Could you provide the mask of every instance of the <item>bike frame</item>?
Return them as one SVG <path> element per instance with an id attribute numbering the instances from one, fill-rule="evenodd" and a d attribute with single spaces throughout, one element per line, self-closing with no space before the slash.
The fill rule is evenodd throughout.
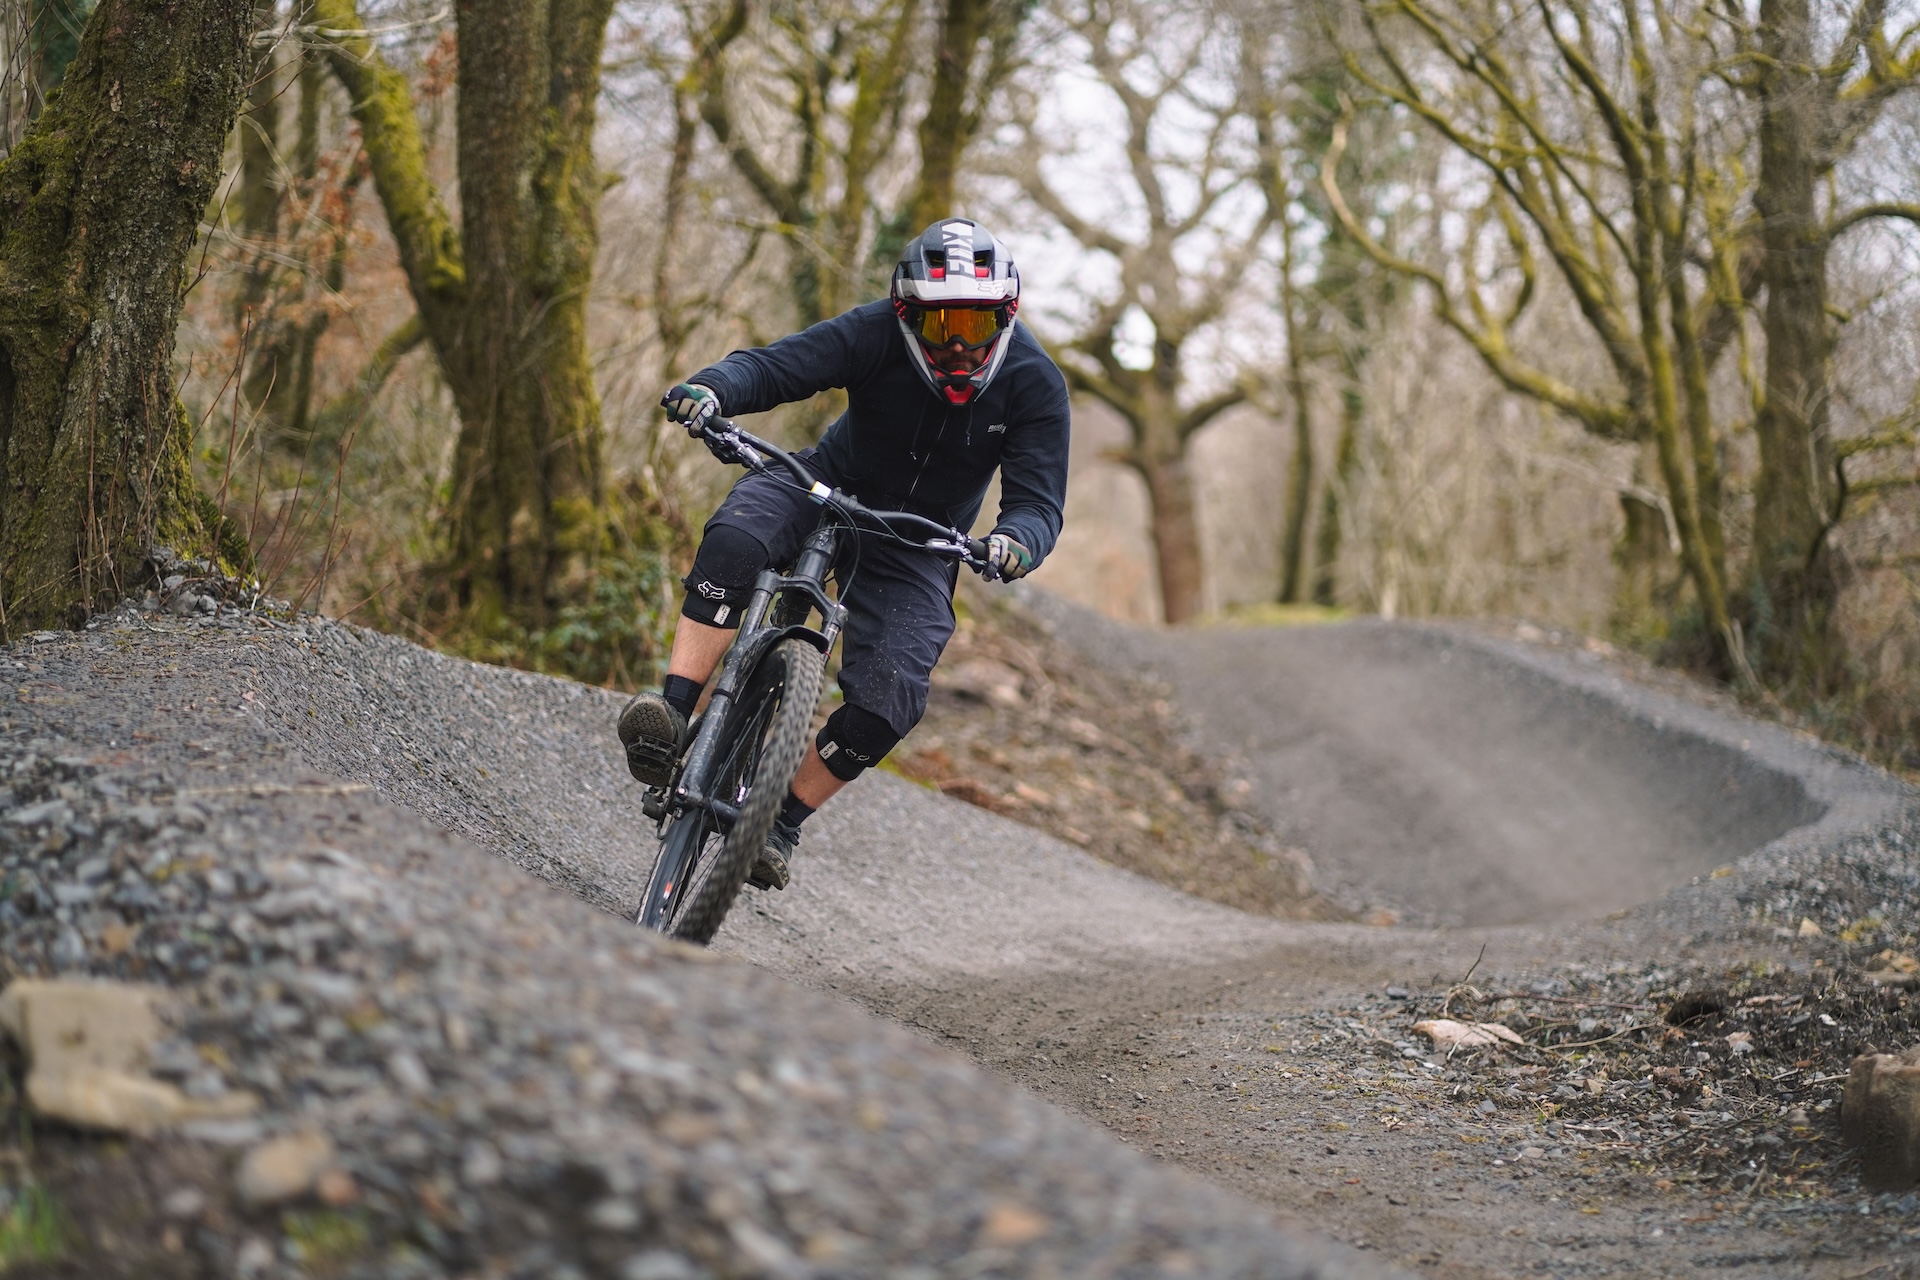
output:
<path id="1" fill-rule="evenodd" d="M 777 464 L 822 505 L 821 522 L 808 537 L 788 574 L 770 568 L 760 573 L 742 615 L 738 635 L 725 654 L 704 716 L 664 803 L 648 815 L 663 818 L 697 809 L 707 810 L 722 833 L 730 830 L 739 813 L 731 799 L 707 794 L 727 715 L 762 654 L 781 640 L 800 637 L 828 654 L 844 626 L 847 610 L 826 591 L 826 582 L 846 537 L 859 537 L 861 517 L 898 537 L 894 523 L 914 524 L 934 535 L 919 545 L 930 553 L 950 555 L 977 565 L 985 563 L 986 543 L 911 512 L 870 510 L 850 495 L 819 482 L 800 461 L 782 449 L 739 430 L 732 422 L 719 418 L 702 433 L 715 455 L 766 475 Z M 822 618 L 818 628 L 805 625 L 816 611 Z"/>

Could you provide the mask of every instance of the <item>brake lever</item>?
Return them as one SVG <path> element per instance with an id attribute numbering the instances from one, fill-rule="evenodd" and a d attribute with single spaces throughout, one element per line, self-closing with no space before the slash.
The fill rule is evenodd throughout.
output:
<path id="1" fill-rule="evenodd" d="M 760 462 L 758 455 L 740 441 L 735 431 L 719 431 L 710 428 L 702 432 L 701 438 L 716 459 L 730 465 L 747 465 L 757 470 L 754 464 Z"/>

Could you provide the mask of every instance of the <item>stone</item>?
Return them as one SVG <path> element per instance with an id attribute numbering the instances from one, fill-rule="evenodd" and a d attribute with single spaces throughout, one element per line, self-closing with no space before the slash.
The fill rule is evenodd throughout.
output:
<path id="1" fill-rule="evenodd" d="M 974 658 L 957 663 L 949 670 L 937 669 L 933 679 L 935 687 L 996 706 L 1014 708 L 1024 704 L 1023 676 L 1011 667 L 989 658 Z"/>
<path id="2" fill-rule="evenodd" d="M 30 1063 L 26 1086 L 27 1098 L 39 1113 L 82 1127 L 146 1135 L 195 1119 L 240 1116 L 252 1111 L 258 1100 L 248 1094 L 229 1093 L 217 1098 L 197 1099 L 146 1074 L 149 1049 L 163 1032 L 153 1008 L 154 992 L 127 984 L 83 981 L 19 979 L 0 992 L 0 1024 L 26 1052 Z"/>
<path id="3" fill-rule="evenodd" d="M 396 1051 L 390 1058 L 387 1065 L 390 1075 L 403 1091 L 410 1095 L 419 1096 L 430 1092 L 432 1087 L 431 1077 L 417 1055 L 407 1048 Z"/>
<path id="4" fill-rule="evenodd" d="M 198 1188 L 189 1186 L 177 1189 L 166 1196 L 161 1203 L 162 1212 L 170 1218 L 183 1219 L 197 1218 L 206 1208 L 207 1200 L 205 1193 Z"/>
<path id="5" fill-rule="evenodd" d="M 461 1172 L 462 1181 L 468 1186 L 476 1188 L 486 1187 L 498 1182 L 503 1172 L 503 1164 L 498 1151 L 492 1144 L 482 1140 L 475 1140 L 466 1147 L 463 1157 Z"/>
<path id="6" fill-rule="evenodd" d="M 1841 1128 L 1844 1140 L 1860 1156 L 1862 1184 L 1875 1191 L 1903 1191 L 1920 1185 L 1920 1045 L 1899 1054 L 1864 1054 L 1854 1059 L 1842 1096 Z"/>
<path id="7" fill-rule="evenodd" d="M 654 1249 L 633 1256 L 622 1265 L 619 1272 L 620 1280 L 697 1280 L 706 1273 L 682 1255 L 665 1250 Z"/>
<path id="8" fill-rule="evenodd" d="M 323 1204 L 336 1209 L 348 1207 L 359 1200 L 359 1187 L 352 1174 L 345 1169 L 335 1166 L 324 1170 L 315 1181 L 314 1194 Z"/>
<path id="9" fill-rule="evenodd" d="M 1510 1028 L 1497 1023 L 1464 1023 L 1450 1019 L 1436 1019 L 1415 1023 L 1412 1030 L 1431 1038 L 1436 1046 L 1481 1047 L 1503 1042 L 1524 1045 L 1524 1040 Z"/>
<path id="10" fill-rule="evenodd" d="M 236 1191 L 242 1201 L 252 1207 L 264 1207 L 299 1198 L 314 1189 L 336 1157 L 332 1140 L 317 1130 L 305 1130 L 270 1139 L 252 1148 L 244 1157 L 236 1174 Z"/>

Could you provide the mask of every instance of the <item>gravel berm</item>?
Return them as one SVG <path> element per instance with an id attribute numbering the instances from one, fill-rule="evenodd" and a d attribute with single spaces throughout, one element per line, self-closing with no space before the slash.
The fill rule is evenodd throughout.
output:
<path id="1" fill-rule="evenodd" d="M 1384 1274 L 1376 1262 L 1280 1230 L 1253 1204 L 1159 1164 L 904 1029 L 735 960 L 663 942 L 619 920 L 637 888 L 646 836 L 607 730 L 620 700 L 604 691 L 444 658 L 391 638 L 316 619 L 290 624 L 241 614 L 180 619 L 126 609 L 79 633 L 40 633 L 0 652 L 0 956 L 9 976 L 61 974 L 153 983 L 173 992 L 172 1036 L 154 1051 L 154 1070 L 201 1098 L 247 1089 L 264 1102 L 254 1119 L 208 1122 L 164 1139 L 121 1141 L 35 1124 L 30 1171 L 71 1221 L 68 1256 L 37 1273 L 94 1276 L 486 1275 L 670 1280 L 706 1276 L 1355 1276 Z M 320 1129 L 337 1148 L 339 1171 L 315 1200 L 250 1209 L 232 1193 L 235 1162 L 269 1136 Z M 952 841 L 962 860 L 1020 862 L 1023 828 L 894 781 L 886 799 L 911 838 Z M 1234 913 L 1195 903 L 1184 923 L 1232 921 Z M 925 805 L 962 816 L 952 828 L 927 820 Z"/>

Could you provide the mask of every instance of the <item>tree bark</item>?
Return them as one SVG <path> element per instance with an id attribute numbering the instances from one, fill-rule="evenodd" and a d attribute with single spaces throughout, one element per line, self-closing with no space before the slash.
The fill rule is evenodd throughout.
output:
<path id="1" fill-rule="evenodd" d="M 216 550 L 245 562 L 245 544 L 211 545 L 221 522 L 189 475 L 191 427 L 175 396 L 171 363 L 186 257 L 221 170 L 223 148 L 241 100 L 252 8 L 243 0 L 102 0 L 57 95 L 0 169 L 0 634 L 77 621 L 132 588 L 143 560 L 158 543 L 200 556 Z"/>
<path id="2" fill-rule="evenodd" d="M 1829 243 L 1816 201 L 1821 169 L 1817 154 L 1826 101 L 1813 70 L 1812 14 L 1808 0 L 1763 0 L 1760 36 L 1768 67 L 1760 82 L 1760 171 L 1755 191 L 1764 247 L 1766 372 L 1764 400 L 1754 423 L 1759 452 L 1748 597 L 1755 659 L 1776 676 L 1806 675 L 1823 664 L 1822 640 L 1838 587 L 1822 545 L 1828 521 L 1833 454 L 1828 425 L 1833 340 L 1827 313 L 1826 260 Z"/>
<path id="3" fill-rule="evenodd" d="M 604 533 L 601 423 L 586 339 L 586 311 L 595 253 L 601 176 L 593 161 L 592 142 L 604 35 L 613 0 L 470 0 L 459 11 L 459 168 L 469 297 L 458 349 L 466 368 L 454 391 L 462 413 L 453 471 L 452 570 L 461 602 L 483 623 L 495 611 L 541 626 L 559 600 L 580 587 Z"/>
<path id="4" fill-rule="evenodd" d="M 1365 403 L 1359 384 L 1359 359 L 1347 354 L 1342 360 L 1343 374 L 1341 428 L 1336 444 L 1333 473 L 1322 490 L 1322 500 L 1316 539 L 1315 567 L 1312 600 L 1315 604 L 1331 607 L 1337 603 L 1339 561 L 1343 535 L 1342 507 L 1357 472 L 1360 453 L 1360 437 L 1365 417 Z"/>
<path id="5" fill-rule="evenodd" d="M 1151 505 L 1151 526 L 1165 622 L 1174 626 L 1199 616 L 1203 608 L 1204 567 L 1192 478 L 1183 442 L 1154 435 L 1145 440 L 1138 452 L 1136 469 L 1146 483 Z"/>
<path id="6" fill-rule="evenodd" d="M 602 183 L 591 150 L 602 46 L 612 0 L 471 0 L 458 11 L 458 164 L 464 225 L 456 231 L 426 173 L 425 147 L 406 83 L 363 34 L 331 36 L 329 63 L 347 89 L 425 333 L 454 397 L 460 420 L 445 533 L 451 601 L 479 634 L 505 622 L 544 627 L 557 605 L 579 590 L 606 536 L 601 422 L 586 341 L 586 308 L 597 241 L 597 205 Z M 338 33 L 362 29 L 350 0 L 314 0 L 318 20 Z"/>
<path id="7" fill-rule="evenodd" d="M 1311 392 L 1305 372 L 1304 328 L 1299 321 L 1301 296 L 1294 279 L 1295 261 L 1293 227 L 1284 206 L 1276 215 L 1283 241 L 1281 300 L 1287 349 L 1287 386 L 1293 410 L 1294 448 L 1289 462 L 1280 559 L 1281 580 L 1278 598 L 1281 603 L 1299 603 L 1304 588 L 1306 540 L 1314 474 L 1314 449 Z"/>

